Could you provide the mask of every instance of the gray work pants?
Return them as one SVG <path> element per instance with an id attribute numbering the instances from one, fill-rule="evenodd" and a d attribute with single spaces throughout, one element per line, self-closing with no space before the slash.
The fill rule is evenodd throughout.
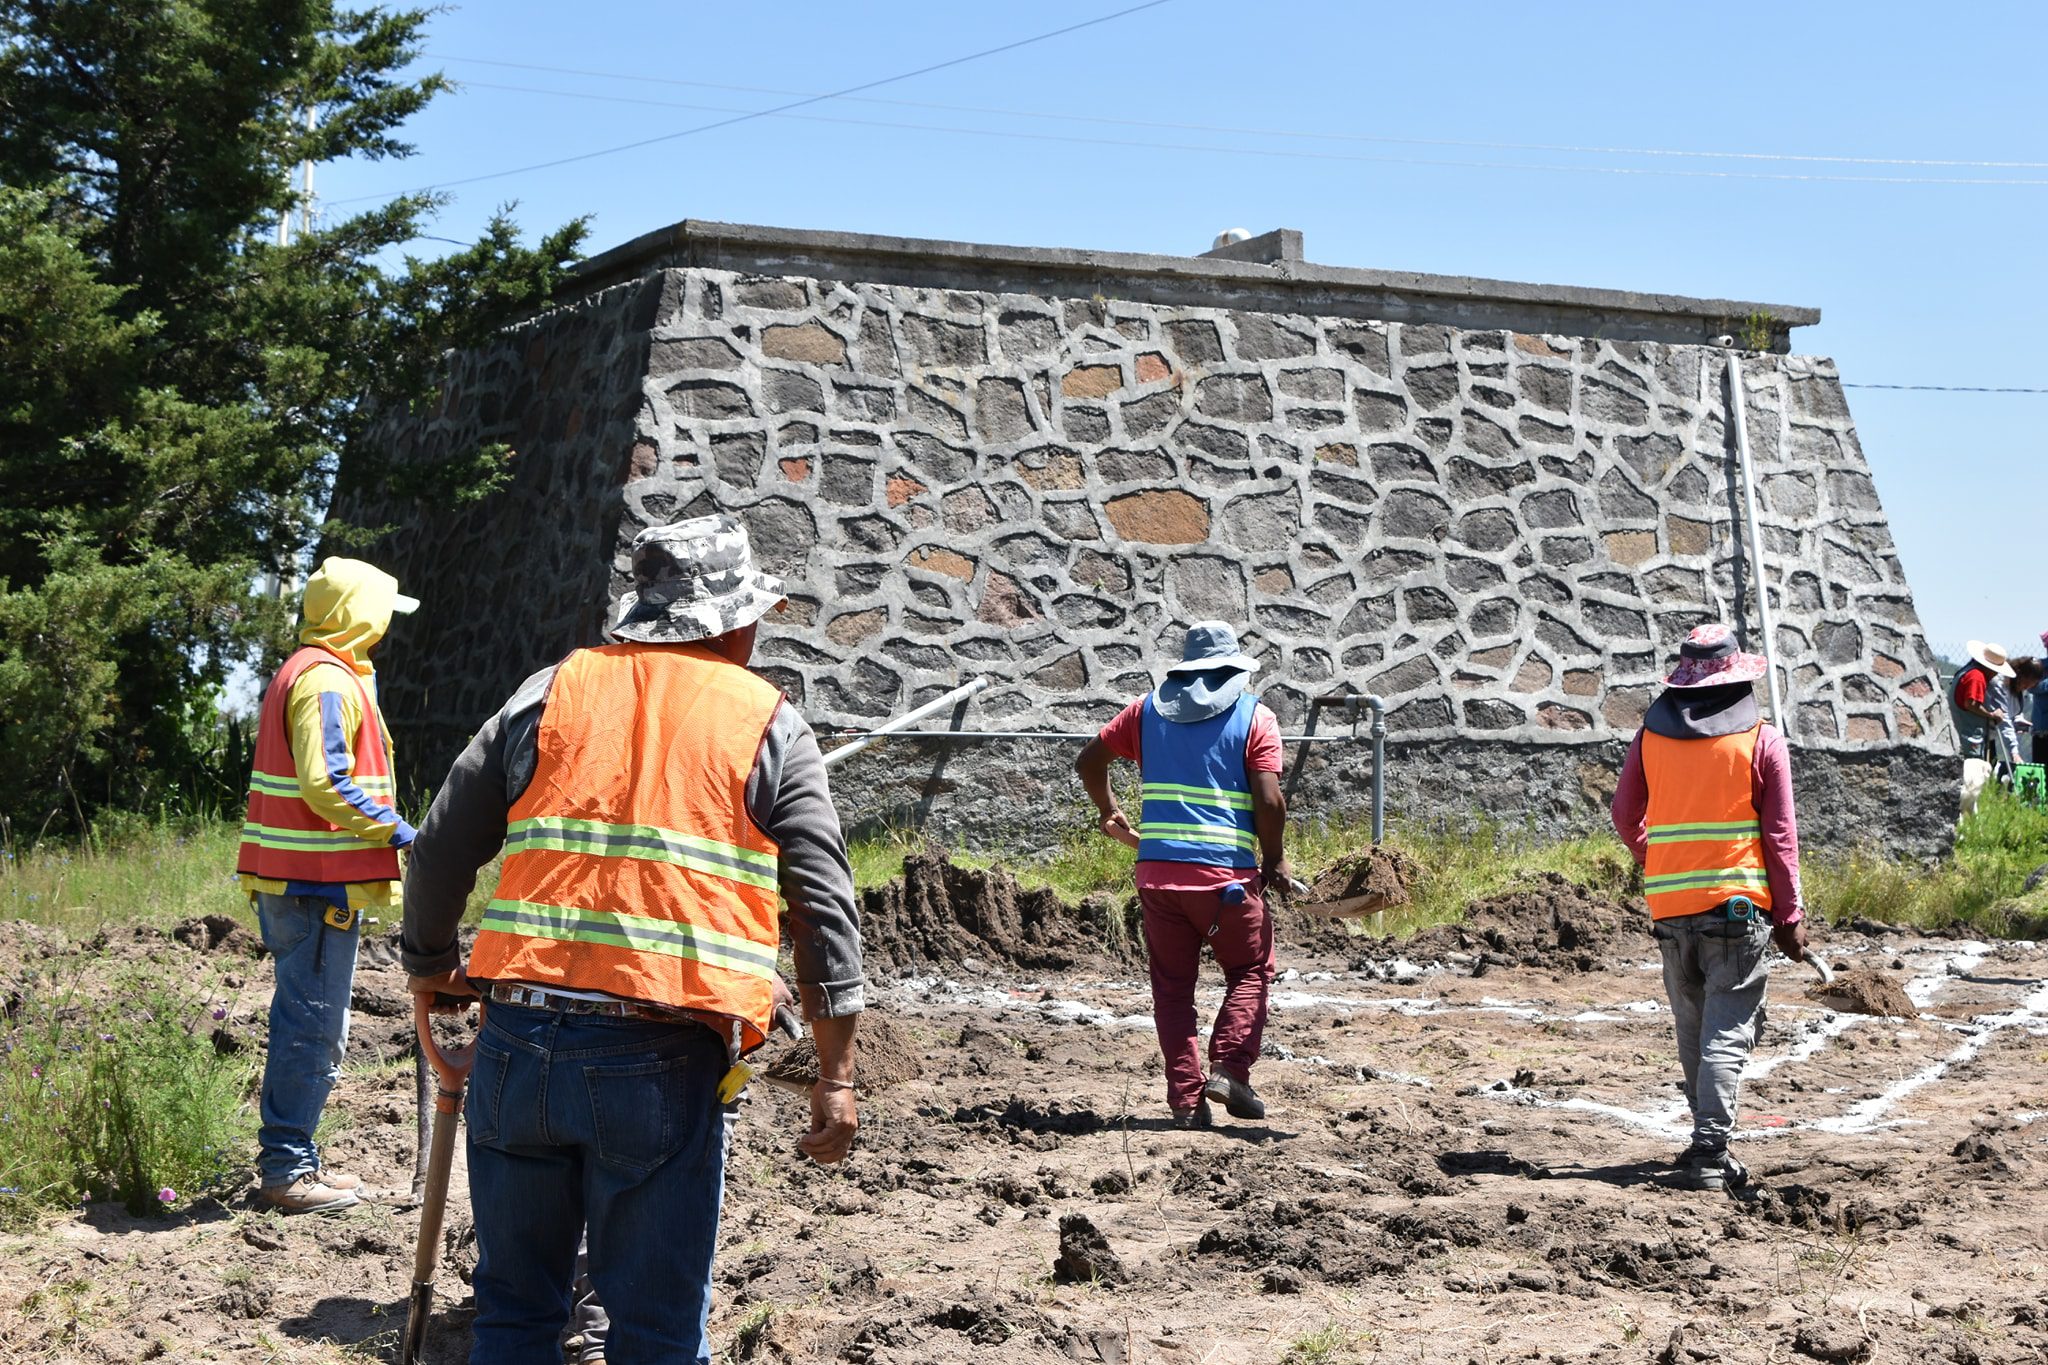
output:
<path id="1" fill-rule="evenodd" d="M 1693 1143 L 1707 1148 L 1725 1148 L 1734 1125 L 1740 1074 L 1754 1043 L 1767 978 L 1770 929 L 1768 920 L 1730 921 L 1717 911 L 1654 921 L 1653 933 L 1660 946 L 1666 992 L 1672 1010 L 1687 1099 L 1693 1118 Z"/>
<path id="2" fill-rule="evenodd" d="M 576 1362 L 589 1362 L 602 1359 L 610 1327 L 608 1315 L 597 1296 L 588 1271 L 588 1233 L 586 1229 L 577 1249 L 571 1299 L 571 1313 L 564 1332 L 564 1347 L 574 1351 Z"/>

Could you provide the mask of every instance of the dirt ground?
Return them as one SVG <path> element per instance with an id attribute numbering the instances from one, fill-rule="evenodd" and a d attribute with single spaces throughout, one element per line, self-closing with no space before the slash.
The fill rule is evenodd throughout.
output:
<path id="1" fill-rule="evenodd" d="M 2043 1362 L 2048 1348 L 2048 948 L 1901 934 L 1873 924 L 1825 937 L 1828 960 L 1900 987 L 1914 1018 L 1840 1012 L 1809 993 L 1810 973 L 1780 959 L 1744 1096 L 1739 1149 L 1755 1180 L 1741 1195 L 1680 1191 L 1666 1174 L 1687 1133 L 1669 1021 L 1641 912 L 1548 883 L 1476 907 L 1470 923 L 1393 945 L 1286 918 L 1260 1085 L 1269 1118 L 1186 1133 L 1168 1127 L 1141 962 L 1087 948 L 1073 926 L 939 866 L 896 897 L 869 1008 L 891 1021 L 918 1075 L 866 1097 L 857 1151 L 842 1167 L 817 1169 L 794 1154 L 802 1097 L 756 1084 L 731 1151 L 713 1330 L 722 1357 L 738 1360 L 1175 1362 L 1854 1361 Z M 104 1205 L 0 1241 L 0 1353 L 11 1359 L 98 1360 L 389 1360 L 403 1322 L 417 1212 L 395 1197 L 335 1217 L 277 1218 L 231 1200 L 144 1222 Z M 333 1102 L 328 1161 L 402 1195 L 413 1164 L 413 1076 L 402 977 L 381 947 L 364 958 L 349 1066 Z M 430 1360 L 459 1361 L 467 1343 L 468 1206 L 459 1194 L 451 1209 Z M 236 946 L 144 934 L 103 947 L 208 972 Z M 252 959 L 232 1027 L 257 1040 L 268 967 Z M 18 933 L 0 946 L 0 975 L 58 944 Z"/>

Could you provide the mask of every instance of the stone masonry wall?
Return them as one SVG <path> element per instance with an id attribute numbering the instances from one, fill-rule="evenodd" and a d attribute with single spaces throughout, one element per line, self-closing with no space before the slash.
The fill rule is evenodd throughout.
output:
<path id="1" fill-rule="evenodd" d="M 1082 299 L 977 293 L 674 269 L 547 315 L 462 367 L 439 426 L 391 431 L 399 444 L 500 430 L 524 413 L 516 487 L 480 509 L 338 508 L 356 520 L 406 523 L 381 553 L 429 601 L 414 639 L 395 638 L 383 666 L 394 722 L 441 764 L 527 670 L 595 636 L 599 568 L 642 521 L 724 507 L 748 522 L 760 559 L 787 579 L 790 607 L 768 622 L 754 663 L 822 726 L 866 726 L 978 673 L 995 680 L 969 711 L 969 727 L 1089 729 L 1150 683 L 1191 619 L 1239 621 L 1266 699 L 1293 729 L 1311 696 L 1349 685 L 1388 699 L 1395 808 L 1468 806 L 1553 831 L 1597 820 L 1614 764 L 1685 630 L 1720 616 L 1755 636 L 1738 479 L 1725 425 L 1724 350 Z M 1825 838 L 1895 830 L 1901 848 L 1941 848 L 1954 813 L 1952 748 L 1928 650 L 1832 363 L 1798 356 L 1741 358 L 1781 665 L 1803 777 L 1827 810 L 1801 814 Z M 949 754 L 898 742 L 842 768 L 841 801 L 854 819 L 924 816 L 946 829 L 1027 842 L 1043 823 L 1047 776 L 1065 802 L 1071 781 L 991 745 Z M 1364 804 L 1364 749 L 1331 745 L 1312 754 L 1305 799 L 1338 807 Z"/>

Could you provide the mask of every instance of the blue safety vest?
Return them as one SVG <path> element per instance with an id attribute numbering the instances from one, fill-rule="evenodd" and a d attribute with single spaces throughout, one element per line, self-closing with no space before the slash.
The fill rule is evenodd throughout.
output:
<path id="1" fill-rule="evenodd" d="M 1140 759 L 1142 783 L 1139 859 L 1243 868 L 1257 867 L 1257 842 L 1245 753 L 1258 698 L 1246 693 L 1220 715 L 1195 723 L 1172 723 L 1159 714 L 1148 694 L 1142 710 Z"/>

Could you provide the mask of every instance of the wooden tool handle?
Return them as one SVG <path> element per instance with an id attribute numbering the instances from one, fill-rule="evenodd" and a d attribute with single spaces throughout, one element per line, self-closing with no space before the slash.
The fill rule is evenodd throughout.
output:
<path id="1" fill-rule="evenodd" d="M 430 1063 L 443 1091 L 453 1091 L 459 1094 L 474 1063 L 476 1044 L 473 1038 L 470 1043 L 451 1050 L 444 1050 L 435 1039 L 431 1027 L 431 1004 L 450 999 L 467 999 L 414 994 L 414 1022 L 421 1053 Z M 482 1022 L 480 1001 L 479 1028 Z"/>

